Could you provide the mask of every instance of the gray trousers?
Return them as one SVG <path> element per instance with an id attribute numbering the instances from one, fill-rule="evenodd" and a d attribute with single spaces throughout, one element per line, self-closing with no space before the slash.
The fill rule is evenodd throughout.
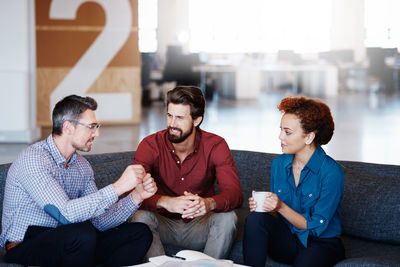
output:
<path id="1" fill-rule="evenodd" d="M 218 213 L 210 212 L 203 216 L 195 218 L 191 221 L 186 223 L 179 219 L 171 219 L 153 212 L 145 210 L 137 210 L 133 216 L 127 221 L 134 222 L 141 222 L 148 225 L 153 234 L 153 241 L 146 255 L 146 258 L 154 257 L 165 254 L 163 244 L 169 245 L 173 245 L 195 250 L 201 251 L 210 256 L 219 259 L 226 258 L 230 251 L 233 242 L 236 236 L 237 224 L 237 217 L 235 211 Z"/>

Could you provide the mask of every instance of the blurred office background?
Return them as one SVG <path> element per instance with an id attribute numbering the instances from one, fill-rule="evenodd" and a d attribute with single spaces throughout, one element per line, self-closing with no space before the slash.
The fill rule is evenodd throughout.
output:
<path id="1" fill-rule="evenodd" d="M 127 31 L 127 41 L 121 45 L 123 52 L 111 59 L 87 93 L 100 99 L 99 118 L 104 125 L 91 153 L 97 153 L 135 150 L 139 142 L 146 136 L 165 127 L 165 92 L 179 84 L 200 86 L 207 99 L 207 107 L 202 129 L 224 136 L 232 149 L 280 153 L 279 128 L 281 115 L 275 107 L 286 94 L 323 98 L 331 108 L 336 126 L 332 141 L 324 148 L 334 159 L 372 162 L 398 165 L 400 126 L 400 84 L 399 80 L 400 58 L 398 51 L 400 43 L 400 26 L 396 19 L 400 4 L 397 0 L 287 0 L 275 1 L 253 0 L 119 0 L 103 4 L 99 1 L 43 0 L 1 0 L 0 8 L 0 163 L 11 162 L 30 143 L 45 138 L 50 132 L 48 111 L 51 107 L 51 88 L 61 88 L 63 78 L 84 51 L 70 64 L 67 59 L 56 62 L 57 53 L 63 55 L 64 50 L 51 47 L 59 38 L 71 45 L 81 42 L 81 34 L 90 33 L 95 35 L 90 42 L 94 42 L 114 15 L 110 3 L 130 5 L 122 12 L 132 21 Z M 76 17 L 67 18 L 83 22 L 78 25 L 52 21 L 50 6 L 63 6 L 73 2 Z M 69 37 L 53 37 L 55 31 Z M 98 13 L 101 19 L 93 19 Z"/>

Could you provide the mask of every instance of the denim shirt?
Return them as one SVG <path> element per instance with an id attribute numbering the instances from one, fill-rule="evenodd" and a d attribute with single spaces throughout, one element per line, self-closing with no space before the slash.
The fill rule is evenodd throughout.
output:
<path id="1" fill-rule="evenodd" d="M 298 229 L 285 219 L 284 220 L 288 225 L 292 233 L 296 234 L 303 245 L 307 247 L 308 236 L 311 235 L 322 238 L 330 238 L 340 235 L 342 230 L 341 222 L 342 200 L 344 185 L 344 176 L 342 168 L 337 162 L 327 155 L 322 148 L 318 147 L 301 172 L 300 178 L 297 188 L 295 184 L 292 166 L 294 154 L 283 154 L 274 159 L 271 169 L 271 191 L 278 195 L 279 199 L 294 210 L 304 216 L 307 221 L 307 229 L 302 230 Z"/>

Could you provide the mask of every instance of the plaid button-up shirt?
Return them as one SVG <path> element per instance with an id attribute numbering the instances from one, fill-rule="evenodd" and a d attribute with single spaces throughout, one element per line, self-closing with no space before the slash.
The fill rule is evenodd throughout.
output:
<path id="1" fill-rule="evenodd" d="M 33 144 L 20 154 L 9 170 L 6 182 L 3 206 L 2 225 L 2 230 L 0 238 L 0 246 L 4 248 L 6 241 L 14 242 L 23 240 L 27 228 L 31 225 L 51 227 L 56 227 L 61 224 L 75 223 L 90 220 L 96 228 L 102 231 L 118 226 L 133 214 L 138 208 L 130 195 L 125 197 L 118 201 L 118 197 L 112 185 L 108 185 L 100 190 L 95 186 L 93 171 L 90 165 L 84 157 L 75 152 L 71 158 L 67 168 L 65 168 L 66 161 L 57 148 L 51 134 L 47 139 Z"/>

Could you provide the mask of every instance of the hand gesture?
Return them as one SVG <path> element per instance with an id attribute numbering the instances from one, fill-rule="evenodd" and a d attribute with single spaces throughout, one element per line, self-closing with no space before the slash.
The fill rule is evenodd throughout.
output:
<path id="1" fill-rule="evenodd" d="M 145 171 L 142 165 L 129 165 L 125 170 L 119 179 L 114 183 L 113 182 L 113 186 L 118 196 L 119 196 L 126 192 L 130 191 L 136 187 L 138 183 L 141 183 L 144 176 L 146 172 Z"/>
<path id="2" fill-rule="evenodd" d="M 184 211 L 197 204 L 196 200 L 195 195 L 183 195 L 185 196 L 172 197 L 168 196 L 164 196 L 160 197 L 157 203 L 157 207 L 166 209 L 167 210 L 172 213 L 178 213 L 183 215 Z"/>
<path id="3" fill-rule="evenodd" d="M 131 193 L 132 198 L 134 199 L 135 203 L 139 204 L 140 203 L 145 199 L 149 198 L 155 194 L 157 190 L 157 186 L 153 179 L 149 173 L 147 173 L 144 178 L 143 178 L 141 183 L 138 183 L 134 190 Z"/>
<path id="4" fill-rule="evenodd" d="M 202 216 L 206 214 L 210 211 L 214 209 L 215 209 L 216 205 L 215 200 L 212 198 L 203 198 L 197 195 L 198 194 L 194 194 L 185 191 L 184 194 L 185 196 L 189 196 L 193 198 L 192 202 L 187 209 L 186 208 L 182 214 L 182 218 L 188 218 L 192 219 L 196 217 Z"/>

